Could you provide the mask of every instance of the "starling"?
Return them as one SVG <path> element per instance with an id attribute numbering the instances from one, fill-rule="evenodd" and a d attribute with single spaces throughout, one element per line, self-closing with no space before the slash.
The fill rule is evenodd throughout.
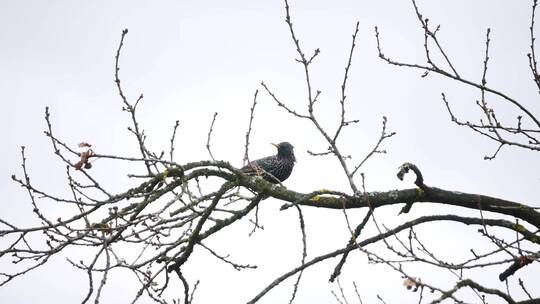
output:
<path id="1" fill-rule="evenodd" d="M 266 180 L 272 183 L 277 183 L 282 182 L 290 176 L 296 161 L 293 150 L 293 146 L 287 142 L 282 142 L 279 144 L 273 144 L 278 150 L 277 154 L 256 160 L 241 168 L 241 171 L 248 175 L 257 175 L 261 176 Z"/>

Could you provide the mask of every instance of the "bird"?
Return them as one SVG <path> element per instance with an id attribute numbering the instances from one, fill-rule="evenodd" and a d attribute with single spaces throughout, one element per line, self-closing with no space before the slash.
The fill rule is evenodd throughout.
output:
<path id="1" fill-rule="evenodd" d="M 296 161 L 293 149 L 295 148 L 288 142 L 282 142 L 278 144 L 273 144 L 277 149 L 277 154 L 252 161 L 242 168 L 241 169 L 242 172 L 248 175 L 254 175 L 261 176 L 269 182 L 276 184 L 285 181 L 291 174 Z"/>

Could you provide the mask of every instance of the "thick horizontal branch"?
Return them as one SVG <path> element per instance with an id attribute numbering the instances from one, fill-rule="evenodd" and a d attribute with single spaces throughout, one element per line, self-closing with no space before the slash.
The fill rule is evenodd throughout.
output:
<path id="1" fill-rule="evenodd" d="M 258 193 L 264 193 L 277 199 L 301 205 L 314 207 L 334 209 L 373 208 L 397 204 L 428 203 L 436 203 L 509 215 L 524 221 L 540 229 L 540 213 L 530 206 L 516 202 L 490 196 L 454 191 L 423 185 L 423 189 L 417 188 L 376 192 L 357 193 L 356 195 L 349 195 L 334 191 L 323 189 L 310 194 L 301 193 L 289 189 L 283 186 L 270 183 L 261 178 L 247 176 L 227 162 L 219 161 L 202 161 L 186 164 L 178 168 L 170 168 L 163 174 L 159 174 L 154 178 L 160 181 L 164 178 L 176 176 L 188 179 L 200 176 L 215 176 L 231 181 L 235 181 L 239 185 Z M 154 182 L 150 180 L 138 187 L 143 189 Z M 227 169 L 230 173 L 220 170 L 213 169 L 213 167 Z M 189 174 L 186 172 L 196 169 Z M 130 189 L 127 193 L 133 193 Z"/>
<path id="2" fill-rule="evenodd" d="M 239 185 L 258 193 L 263 193 L 280 200 L 302 205 L 322 208 L 339 209 L 347 209 L 368 207 L 373 208 L 403 203 L 407 204 L 418 203 L 437 203 L 509 215 L 524 221 L 540 229 L 540 213 L 533 208 L 521 203 L 484 195 L 459 192 L 423 185 L 423 189 L 417 188 L 376 192 L 357 193 L 355 196 L 323 189 L 315 192 L 316 195 L 297 192 L 282 186 L 270 183 L 260 178 L 247 176 L 226 162 L 216 162 L 204 161 L 184 165 L 182 172 L 201 167 L 208 167 L 197 170 L 197 176 L 217 176 L 230 181 L 236 181 Z M 228 169 L 232 174 L 210 168 L 208 166 Z M 168 171 L 175 172 L 176 168 Z"/>
<path id="3" fill-rule="evenodd" d="M 301 205 L 329 209 L 375 208 L 397 204 L 430 203 L 436 203 L 509 215 L 524 221 L 540 229 L 540 213 L 534 209 L 524 204 L 499 198 L 482 195 L 452 191 L 424 185 L 423 189 L 417 188 L 376 192 L 359 193 L 352 195 L 324 189 L 309 194 L 294 191 L 280 185 L 275 185 L 260 178 L 247 176 L 227 162 L 219 161 L 200 161 L 172 167 L 148 180 L 140 185 L 125 192 L 113 196 L 103 203 L 109 204 L 132 196 L 138 193 L 150 194 L 155 192 L 154 185 L 159 181 L 170 178 L 177 180 L 163 189 L 158 189 L 156 194 L 160 195 L 177 187 L 190 179 L 202 176 L 213 176 L 234 182 L 257 193 L 263 193 L 277 199 Z M 38 227 L 31 230 L 38 230 Z"/>

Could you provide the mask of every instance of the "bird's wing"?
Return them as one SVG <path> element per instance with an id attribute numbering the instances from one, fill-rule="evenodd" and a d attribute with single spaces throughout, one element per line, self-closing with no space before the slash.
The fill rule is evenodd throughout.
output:
<path id="1" fill-rule="evenodd" d="M 248 175 L 260 175 L 270 168 L 272 163 L 273 157 L 274 156 L 269 156 L 271 157 L 267 157 L 256 160 L 251 162 L 247 165 L 242 168 L 241 169 L 242 172 Z"/>

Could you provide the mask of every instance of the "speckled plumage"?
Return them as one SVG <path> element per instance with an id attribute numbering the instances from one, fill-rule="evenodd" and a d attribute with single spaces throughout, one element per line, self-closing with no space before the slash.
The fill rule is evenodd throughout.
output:
<path id="1" fill-rule="evenodd" d="M 291 174 L 296 161 L 294 154 L 293 147 L 289 142 L 283 142 L 274 146 L 277 146 L 278 152 L 276 155 L 265 157 L 251 162 L 240 170 L 249 175 L 260 175 L 266 180 L 272 183 L 284 182 Z"/>

